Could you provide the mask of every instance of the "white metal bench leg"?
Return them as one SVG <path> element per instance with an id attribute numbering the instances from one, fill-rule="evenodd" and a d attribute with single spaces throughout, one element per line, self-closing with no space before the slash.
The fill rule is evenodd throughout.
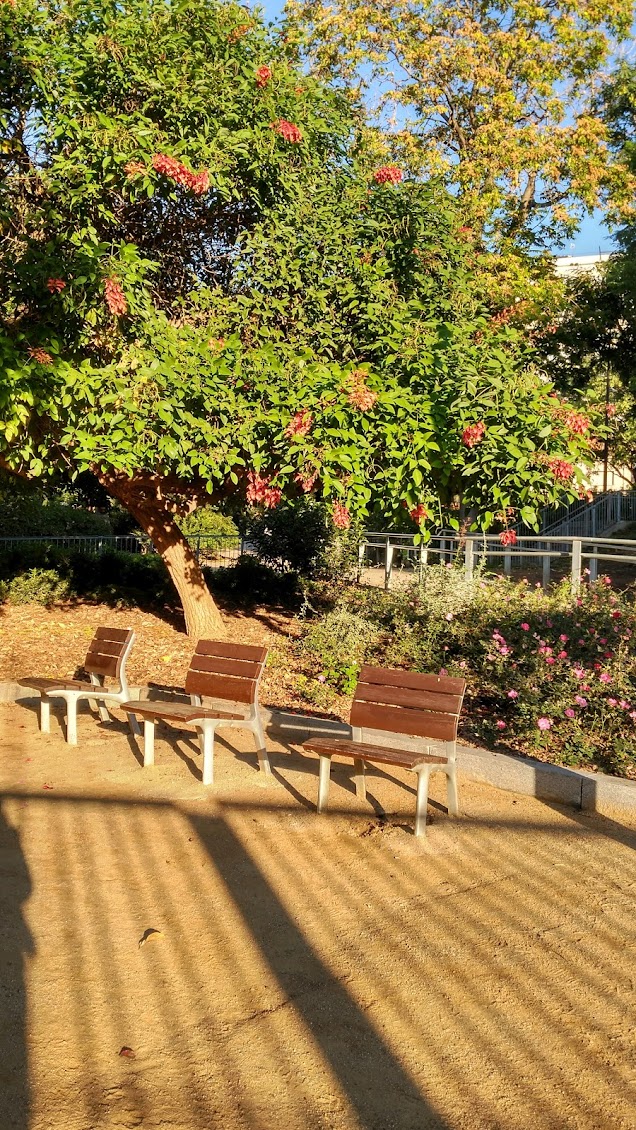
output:
<path id="1" fill-rule="evenodd" d="M 331 757 L 320 756 L 319 779 L 319 784 L 317 810 L 318 813 L 322 812 L 326 805 L 328 796 L 330 779 Z"/>
<path id="2" fill-rule="evenodd" d="M 40 704 L 40 729 L 42 733 L 50 733 L 50 702 L 46 697 L 41 697 Z"/>
<path id="3" fill-rule="evenodd" d="M 68 744 L 77 745 L 77 698 L 74 696 L 69 696 L 66 700 L 66 739 Z"/>
<path id="4" fill-rule="evenodd" d="M 153 720 L 146 718 L 144 721 L 144 767 L 152 766 L 154 763 L 154 746 L 155 724 Z"/>
<path id="5" fill-rule="evenodd" d="M 418 781 L 417 786 L 416 814 L 415 821 L 415 836 L 425 835 L 430 771 L 430 765 L 425 765 L 417 770 Z"/>
<path id="6" fill-rule="evenodd" d="M 456 770 L 456 765 L 448 766 L 447 773 L 447 805 L 449 814 L 455 816 L 459 816 L 459 807 L 458 792 Z"/>
<path id="7" fill-rule="evenodd" d="M 203 723 L 201 730 L 202 736 L 203 768 L 202 779 L 204 785 L 209 786 L 213 785 L 214 769 L 214 747 L 215 729 L 214 725 Z"/>
<path id="8" fill-rule="evenodd" d="M 266 775 L 271 775 L 271 768 L 266 748 L 265 734 L 260 716 L 257 708 L 255 717 L 252 726 L 252 730 L 255 740 L 260 770 Z"/>
<path id="9" fill-rule="evenodd" d="M 356 790 L 356 796 L 360 799 L 366 799 L 366 769 L 364 761 L 360 759 L 354 759 L 354 779 Z"/>

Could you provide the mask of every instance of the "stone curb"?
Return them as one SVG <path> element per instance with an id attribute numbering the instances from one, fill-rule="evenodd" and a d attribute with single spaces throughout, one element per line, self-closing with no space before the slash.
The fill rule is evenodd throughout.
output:
<path id="1" fill-rule="evenodd" d="M 469 778 L 501 789 L 571 806 L 582 811 L 605 814 L 636 813 L 636 782 L 584 770 L 569 769 L 520 756 L 489 751 L 459 743 L 457 749 L 458 768 Z M 274 709 L 262 708 L 263 721 L 269 734 L 297 745 L 313 736 L 350 737 L 350 726 L 333 720 Z M 9 703 L 25 700 L 35 701 L 32 691 L 13 682 L 0 682 L 0 702 Z M 131 697 L 143 699 L 164 697 L 154 687 L 131 687 Z M 415 748 L 414 739 L 405 738 L 394 741 L 399 748 Z M 387 735 L 383 734 L 379 738 L 386 746 Z M 367 736 L 373 738 L 373 732 L 367 730 Z"/>

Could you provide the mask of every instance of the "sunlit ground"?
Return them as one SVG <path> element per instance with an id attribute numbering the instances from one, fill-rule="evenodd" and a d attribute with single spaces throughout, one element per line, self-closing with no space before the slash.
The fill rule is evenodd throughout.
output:
<path id="1" fill-rule="evenodd" d="M 31 708 L 1 706 L 0 929 L 0 1130 L 94 1130 L 109 1127 L 203 1130 L 214 1128 L 354 1130 L 630 1128 L 636 1126 L 636 901 L 635 832 L 623 825 L 461 780 L 462 819 L 453 821 L 442 809 L 443 781 L 433 779 L 428 840 L 413 838 L 414 783 L 397 771 L 369 778 L 370 805 L 356 799 L 347 766 L 335 768 L 328 813 L 316 817 L 317 764 L 270 742 L 275 778 L 269 783 L 258 773 L 249 735 L 228 731 L 232 744 L 218 742 L 214 790 L 200 785 L 200 758 L 189 736 L 157 740 L 157 766 L 144 771 L 122 724 L 108 728 L 80 715 L 80 745 L 69 749 L 53 720 L 51 736 L 40 735 Z M 161 932 L 138 946 L 150 927 Z"/>

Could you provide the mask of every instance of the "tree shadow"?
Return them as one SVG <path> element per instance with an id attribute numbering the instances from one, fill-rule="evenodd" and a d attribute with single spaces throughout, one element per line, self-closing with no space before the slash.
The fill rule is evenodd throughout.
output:
<path id="1" fill-rule="evenodd" d="M 21 913 L 21 906 L 28 898 L 31 892 L 30 877 L 17 832 L 8 822 L 0 804 L 0 1126 L 5 1130 L 29 1130 L 30 1093 L 26 1043 L 26 994 L 24 972 L 24 956 L 33 953 L 32 937 Z"/>
<path id="2" fill-rule="evenodd" d="M 448 1124 L 429 1105 L 348 991 L 321 960 L 283 906 L 267 881 L 225 820 L 190 814 L 190 819 L 235 904 L 287 998 L 301 1016 L 356 1112 L 361 1130 L 386 1130 L 391 1127 L 407 1130 L 448 1130 Z"/>

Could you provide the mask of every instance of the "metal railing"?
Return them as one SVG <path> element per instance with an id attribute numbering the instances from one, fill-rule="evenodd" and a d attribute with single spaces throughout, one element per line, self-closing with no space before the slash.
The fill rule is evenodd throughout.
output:
<path id="1" fill-rule="evenodd" d="M 461 538 L 457 534 L 444 532 L 415 547 L 411 535 L 367 533 L 359 548 L 358 580 L 373 583 L 379 572 L 385 589 L 390 589 L 396 574 L 404 579 L 412 579 L 430 563 L 462 564 L 467 575 L 471 578 L 477 565 L 499 568 L 505 575 L 511 575 L 515 566 L 522 570 L 541 565 L 541 582 L 545 588 L 550 582 L 554 567 L 557 563 L 565 566 L 570 576 L 573 591 L 578 591 L 586 562 L 591 581 L 597 578 L 599 561 L 636 568 L 636 540 L 611 538 L 532 535 L 519 538 L 514 546 L 502 546 L 498 535 L 471 535 Z"/>
<path id="2" fill-rule="evenodd" d="M 155 554 L 156 550 L 150 539 L 144 535 L 130 534 L 128 535 L 75 535 L 0 537 L 0 552 L 17 550 L 32 545 L 37 545 L 62 551 L 83 553 L 95 556 L 110 552 L 117 552 L 137 554 Z M 200 563 L 212 568 L 218 568 L 233 564 L 242 553 L 252 552 L 250 545 L 238 535 L 193 535 L 188 539 Z"/>
<path id="3" fill-rule="evenodd" d="M 601 535 L 622 522 L 636 521 L 636 491 L 610 491 L 598 495 L 590 502 L 579 500 L 555 507 L 544 507 L 539 514 L 539 533 L 544 534 L 549 532 L 555 535 L 576 536 L 592 536 Z M 531 535 L 533 531 L 522 523 L 518 523 L 514 528 L 519 536 Z"/>

